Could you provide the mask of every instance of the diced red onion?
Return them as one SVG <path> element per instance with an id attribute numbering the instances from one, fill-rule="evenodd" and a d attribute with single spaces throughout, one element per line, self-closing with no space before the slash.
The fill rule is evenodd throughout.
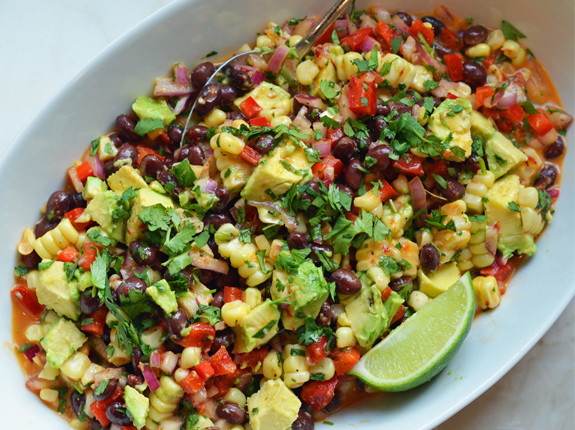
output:
<path id="1" fill-rule="evenodd" d="M 123 367 L 116 368 L 115 366 L 111 368 L 107 368 L 100 372 L 94 374 L 94 386 L 99 385 L 102 381 L 112 379 L 119 379 L 123 375 L 124 371 Z"/>
<path id="2" fill-rule="evenodd" d="M 362 14 L 360 18 L 360 28 L 374 28 L 377 24 L 377 22 L 368 14 Z"/>
<path id="3" fill-rule="evenodd" d="M 337 30 L 337 34 L 341 37 L 344 37 L 348 35 L 348 23 L 346 19 L 337 19 L 334 25 L 334 29 Z"/>
<path id="4" fill-rule="evenodd" d="M 549 131 L 549 132 L 542 136 L 538 136 L 539 139 L 544 146 L 546 146 L 550 145 L 556 141 L 558 139 L 559 135 L 557 131 L 553 128 Z"/>
<path id="5" fill-rule="evenodd" d="M 401 53 L 404 58 L 414 64 L 421 64 L 421 59 L 419 55 L 416 50 L 415 41 L 414 37 L 409 36 L 403 43 L 400 48 Z"/>
<path id="6" fill-rule="evenodd" d="M 171 78 L 157 78 L 155 82 L 154 89 L 154 96 L 181 96 L 188 95 L 192 93 L 192 88 L 189 84 L 185 85 L 180 84 Z"/>
<path id="7" fill-rule="evenodd" d="M 299 103 L 312 109 L 318 109 L 322 111 L 326 109 L 326 105 L 324 103 L 320 98 L 313 96 L 305 92 L 298 92 L 294 97 Z"/>
<path id="8" fill-rule="evenodd" d="M 161 353 L 159 350 L 155 350 L 151 353 L 150 358 L 150 366 L 153 368 L 159 368 L 161 363 Z"/>
<path id="9" fill-rule="evenodd" d="M 217 186 L 217 182 L 210 178 L 206 178 L 198 180 L 198 185 L 200 189 L 201 192 L 205 192 L 207 193 L 214 194 L 216 190 Z"/>
<path id="10" fill-rule="evenodd" d="M 517 84 L 512 83 L 507 86 L 500 99 L 497 101 L 496 106 L 502 109 L 509 109 L 517 104 Z"/>
<path id="11" fill-rule="evenodd" d="M 27 389 L 34 392 L 37 392 L 44 388 L 46 388 L 50 386 L 50 381 L 43 379 L 41 379 L 36 376 L 32 376 L 27 379 L 25 383 Z"/>
<path id="12" fill-rule="evenodd" d="M 331 150 L 331 145 L 330 141 L 326 140 L 320 140 L 318 141 L 313 143 L 312 145 L 313 149 L 319 151 L 322 157 L 329 155 Z"/>
<path id="13" fill-rule="evenodd" d="M 36 345 L 33 346 L 27 349 L 23 352 L 27 359 L 31 362 L 33 362 L 34 357 L 37 355 L 40 350 L 38 346 Z"/>
<path id="14" fill-rule="evenodd" d="M 117 424 L 112 423 L 110 426 L 109 430 L 122 430 L 123 428 L 124 427 Z"/>
<path id="15" fill-rule="evenodd" d="M 289 48 L 284 44 L 280 44 L 276 49 L 268 63 L 268 70 L 274 74 L 278 74 L 281 69 L 283 63 L 289 53 Z"/>
<path id="16" fill-rule="evenodd" d="M 229 267 L 227 262 L 223 260 L 219 260 L 214 258 L 207 255 L 192 251 L 189 255 L 193 257 L 192 266 L 199 268 L 199 269 L 208 270 L 227 275 L 229 271 Z"/>
<path id="17" fill-rule="evenodd" d="M 293 34 L 293 30 L 292 26 L 289 25 L 289 21 L 286 21 L 282 27 L 282 32 L 286 34 L 287 35 L 291 36 Z"/>
<path id="18" fill-rule="evenodd" d="M 406 24 L 398 15 L 395 15 L 391 17 L 391 24 L 397 28 L 401 33 L 407 33 L 409 32 L 409 28 Z"/>
<path id="19" fill-rule="evenodd" d="M 80 193 L 83 191 L 84 187 L 83 183 L 80 180 L 77 174 L 77 171 L 75 167 L 72 167 L 68 169 L 67 173 L 70 180 L 76 192 Z"/>
<path id="20" fill-rule="evenodd" d="M 418 120 L 419 116 L 419 112 L 421 108 L 422 107 L 416 104 L 412 107 L 412 111 L 411 114 L 414 119 Z"/>
<path id="21" fill-rule="evenodd" d="M 282 221 L 286 227 L 290 232 L 295 230 L 297 227 L 297 222 L 295 218 L 287 214 L 284 208 L 277 204 L 273 202 L 265 201 L 250 201 L 250 205 L 258 208 L 262 208 L 266 209 L 270 211 L 274 211 L 280 214 L 279 216 Z"/>
<path id="22" fill-rule="evenodd" d="M 330 165 L 331 166 L 326 166 L 323 170 L 324 181 L 323 181 L 326 187 L 329 188 L 329 186 L 335 179 L 335 174 L 334 167 Z"/>
<path id="23" fill-rule="evenodd" d="M 142 373 L 146 382 L 148 386 L 152 392 L 156 391 L 160 386 L 160 385 L 151 367 L 144 365 L 142 368 Z"/>
<path id="24" fill-rule="evenodd" d="M 410 194 L 412 201 L 414 212 L 417 212 L 421 210 L 426 210 L 427 208 L 426 193 L 423 184 L 417 175 L 408 182 L 408 186 Z"/>
<path id="25" fill-rule="evenodd" d="M 443 79 L 442 78 L 439 82 L 437 87 L 431 91 L 432 95 L 439 98 L 443 98 L 447 97 L 448 93 L 452 92 L 457 90 L 459 86 L 457 82 L 448 81 Z"/>
<path id="26" fill-rule="evenodd" d="M 561 129 L 565 129 L 570 126 L 573 121 L 573 116 L 562 110 L 555 107 L 552 108 L 551 112 L 547 112 L 547 115 L 552 123 L 556 129 L 560 130 Z"/>
<path id="27" fill-rule="evenodd" d="M 357 31 L 357 27 L 350 17 L 348 13 L 344 14 L 344 19 L 346 20 L 347 24 L 347 28 L 348 34 L 352 34 L 356 32 Z"/>
<path id="28" fill-rule="evenodd" d="M 172 374 L 175 370 L 178 364 L 178 360 L 179 360 L 178 356 L 171 351 L 166 351 L 162 356 L 162 360 L 160 365 L 160 369 L 167 374 Z"/>
<path id="29" fill-rule="evenodd" d="M 191 394 L 190 399 L 191 401 L 193 406 L 197 408 L 204 403 L 205 403 L 208 398 L 207 393 L 206 387 L 202 387 L 202 388 L 195 392 L 195 393 Z"/>
<path id="30" fill-rule="evenodd" d="M 430 66 L 432 66 L 436 69 L 438 74 L 441 75 L 446 72 L 446 66 L 439 62 L 432 56 L 426 51 L 422 44 L 415 40 L 415 45 L 417 53 L 419 54 L 423 62 Z"/>
<path id="31" fill-rule="evenodd" d="M 387 23 L 388 25 L 391 21 L 391 15 L 384 6 L 379 5 L 375 5 L 370 7 L 370 12 L 374 15 L 378 22 L 379 21 L 383 21 Z"/>
<path id="32" fill-rule="evenodd" d="M 350 110 L 349 105 L 349 87 L 350 86 L 346 85 L 342 88 L 338 103 L 339 114 L 342 116 L 341 123 L 343 124 L 348 118 L 357 119 L 356 115 Z"/>
<path id="33" fill-rule="evenodd" d="M 178 84 L 187 86 L 190 83 L 188 70 L 186 65 L 182 63 L 176 63 L 174 66 L 174 74 L 175 80 Z"/>
<path id="34" fill-rule="evenodd" d="M 311 128 L 311 124 L 309 120 L 306 118 L 306 114 L 308 110 L 307 106 L 302 106 L 293 121 L 293 125 L 295 125 L 298 129 L 302 130 L 306 130 Z"/>
<path id="35" fill-rule="evenodd" d="M 172 112 L 176 115 L 178 115 L 183 112 L 186 107 L 187 104 L 190 97 L 189 94 L 188 96 L 184 96 L 179 99 L 176 104 Z"/>
<path id="36" fill-rule="evenodd" d="M 503 96 L 504 91 L 499 91 L 495 93 L 493 97 L 485 99 L 483 103 L 485 107 L 490 108 L 496 106 L 499 101 Z"/>
<path id="37" fill-rule="evenodd" d="M 103 180 L 106 178 L 103 164 L 97 155 L 95 156 L 90 156 L 86 159 L 92 168 L 93 171 L 95 175 L 99 178 Z"/>
<path id="38" fill-rule="evenodd" d="M 367 53 L 367 52 L 371 52 L 374 46 L 380 47 L 380 45 L 375 39 L 370 36 L 369 36 L 364 39 L 360 46 L 361 51 Z"/>
<path id="39" fill-rule="evenodd" d="M 560 191 L 558 188 L 547 189 L 548 194 L 554 199 L 556 199 L 559 197 Z"/>
<path id="40" fill-rule="evenodd" d="M 497 250 L 497 243 L 498 239 L 499 229 L 493 225 L 489 225 L 486 229 L 486 234 L 485 239 L 486 245 L 486 249 L 491 255 L 495 255 Z"/>
<path id="41" fill-rule="evenodd" d="M 249 54 L 248 57 L 248 61 L 252 66 L 261 71 L 264 72 L 268 70 L 268 65 L 264 58 L 263 58 L 259 55 L 253 54 Z"/>
<path id="42" fill-rule="evenodd" d="M 294 35 L 305 36 L 311 29 L 315 24 L 318 20 L 314 18 L 305 18 L 296 25 L 293 32 Z"/>

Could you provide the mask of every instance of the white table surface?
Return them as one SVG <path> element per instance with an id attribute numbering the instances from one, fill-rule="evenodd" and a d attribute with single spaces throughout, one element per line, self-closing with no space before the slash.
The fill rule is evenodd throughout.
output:
<path id="1" fill-rule="evenodd" d="M 0 118 L 0 157 L 34 115 L 91 59 L 116 38 L 146 17 L 173 0 L 1 0 L 0 6 L 0 83 L 2 102 Z M 558 430 L 575 428 L 575 301 L 572 301 L 552 328 L 514 368 L 489 390 L 438 428 L 442 430 L 481 429 L 547 429 Z"/>

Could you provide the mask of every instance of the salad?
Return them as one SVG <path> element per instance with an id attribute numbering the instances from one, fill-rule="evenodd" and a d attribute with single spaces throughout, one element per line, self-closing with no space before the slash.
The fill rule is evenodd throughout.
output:
<path id="1" fill-rule="evenodd" d="M 282 25 L 270 24 L 254 43 L 264 53 L 222 75 L 219 86 L 202 87 L 216 67 L 207 61 L 190 70 L 182 63 L 175 64 L 172 76 L 155 80 L 153 96 L 137 97 L 130 112 L 118 115 L 114 130 L 93 139 L 83 157 L 68 170 L 68 187 L 50 195 L 36 227 L 24 230 L 13 291 L 15 339 L 27 378 L 26 386 L 78 428 L 198 429 L 203 428 L 303 429 L 371 389 L 347 374 L 366 352 L 466 273 L 471 272 L 479 309 L 497 308 L 509 278 L 523 259 L 536 253 L 535 240 L 551 219 L 565 143 L 563 134 L 573 119 L 561 109 L 547 76 L 530 51 L 518 42 L 524 35 L 507 21 L 495 30 L 456 17 L 440 6 L 432 15 L 420 17 L 375 6 L 341 18 L 306 58 L 294 58 L 292 48 L 314 23 L 314 18 L 292 19 Z M 199 100 L 195 125 L 184 133 L 187 111 L 195 99 Z"/>

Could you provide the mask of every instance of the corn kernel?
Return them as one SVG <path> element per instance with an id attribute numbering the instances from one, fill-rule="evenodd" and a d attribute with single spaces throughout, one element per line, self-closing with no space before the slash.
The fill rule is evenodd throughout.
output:
<path id="1" fill-rule="evenodd" d="M 274 351 L 270 351 L 263 360 L 262 369 L 263 374 L 266 379 L 277 379 L 281 377 L 282 373 L 282 367 L 280 361 L 281 357 L 280 354 Z"/>
<path id="2" fill-rule="evenodd" d="M 411 308 L 413 308 L 416 312 L 418 311 L 425 305 L 430 301 L 430 298 L 424 293 L 420 291 L 412 291 L 409 297 L 408 304 Z"/>
<path id="3" fill-rule="evenodd" d="M 337 325 L 341 327 L 351 327 L 351 322 L 349 318 L 345 312 L 343 312 L 338 316 L 337 321 Z"/>
<path id="4" fill-rule="evenodd" d="M 336 331 L 335 335 L 336 335 L 337 346 L 340 348 L 350 347 L 355 345 L 356 339 L 352 329 L 349 327 L 339 327 Z"/>
<path id="5" fill-rule="evenodd" d="M 43 388 L 42 390 L 41 388 L 39 395 L 42 400 L 51 403 L 55 403 L 58 399 L 58 391 L 53 389 L 47 388 Z"/>
<path id="6" fill-rule="evenodd" d="M 246 121 L 239 119 L 238 120 L 234 120 L 232 123 L 232 127 L 236 128 L 238 129 L 242 127 L 240 126 L 244 126 L 249 127 L 249 125 Z"/>
<path id="7" fill-rule="evenodd" d="M 44 334 L 44 332 L 42 326 L 38 324 L 32 324 L 26 329 L 25 334 L 26 339 L 30 342 L 38 342 L 43 338 Z"/>
<path id="8" fill-rule="evenodd" d="M 495 51 L 503 46 L 505 39 L 503 32 L 499 29 L 490 32 L 487 39 L 485 43 L 489 46 L 491 50 Z"/>
<path id="9" fill-rule="evenodd" d="M 256 288 L 247 288 L 244 293 L 245 301 L 248 306 L 253 309 L 254 308 L 262 302 L 262 298 L 260 290 Z"/>
<path id="10" fill-rule="evenodd" d="M 304 383 L 309 381 L 310 377 L 310 371 L 299 371 L 301 372 L 286 373 L 284 376 L 284 381 L 285 385 L 289 388 L 296 388 L 302 386 Z"/>
<path id="11" fill-rule="evenodd" d="M 142 342 L 150 346 L 155 349 L 161 346 L 163 342 L 162 339 L 164 332 L 160 327 L 154 327 L 144 331 L 141 335 Z"/>
<path id="12" fill-rule="evenodd" d="M 240 300 L 235 300 L 235 301 L 224 304 L 221 309 L 221 316 L 224 322 L 230 327 L 234 327 L 241 322 L 244 317 L 251 311 L 249 305 Z"/>
<path id="13" fill-rule="evenodd" d="M 201 348 L 197 347 L 185 347 L 181 354 L 180 360 L 180 364 L 181 368 L 185 369 L 189 369 L 195 366 L 200 363 L 201 355 Z"/>
<path id="14" fill-rule="evenodd" d="M 343 71 L 345 75 L 346 80 L 350 79 L 351 75 L 358 73 L 358 68 L 354 61 L 357 60 L 364 60 L 360 53 L 353 51 L 351 51 L 343 55 L 342 65 Z"/>
<path id="15" fill-rule="evenodd" d="M 310 374 L 314 374 L 318 373 L 323 375 L 323 379 L 327 381 L 332 378 L 335 374 L 335 367 L 334 363 L 332 359 L 328 357 L 326 357 L 313 365 L 310 369 Z"/>
<path id="16" fill-rule="evenodd" d="M 208 128 L 212 128 L 221 125 L 226 119 L 226 113 L 223 111 L 219 109 L 216 108 L 212 110 L 204 117 L 204 122 Z"/>
<path id="17" fill-rule="evenodd" d="M 49 380 L 56 380 L 60 374 L 60 373 L 59 369 L 55 369 L 47 362 L 44 366 L 41 372 L 39 373 L 38 377 L 42 379 Z"/>
<path id="18" fill-rule="evenodd" d="M 178 368 L 174 373 L 174 379 L 177 383 L 181 383 L 189 374 L 189 371 L 185 369 L 181 368 Z"/>
<path id="19" fill-rule="evenodd" d="M 211 138 L 210 143 L 211 148 L 215 150 L 215 149 L 219 148 L 223 151 L 232 154 L 237 155 L 241 153 L 245 146 L 245 143 L 241 139 L 226 132 L 222 132 L 215 135 Z"/>
<path id="20" fill-rule="evenodd" d="M 82 377 L 80 382 L 81 382 L 83 386 L 88 386 L 92 383 L 94 382 L 94 375 L 104 370 L 104 368 L 98 364 L 92 363 L 84 373 Z"/>
<path id="21" fill-rule="evenodd" d="M 477 305 L 483 310 L 495 308 L 500 304 L 501 298 L 496 278 L 493 276 L 482 277 L 484 276 L 476 276 L 472 281 L 475 292 Z"/>
<path id="22" fill-rule="evenodd" d="M 372 211 L 380 204 L 381 204 L 381 200 L 378 193 L 376 193 L 376 189 L 375 187 L 370 190 L 361 196 L 356 197 L 353 202 L 354 206 L 361 209 L 365 209 L 368 213 Z"/>
<path id="23" fill-rule="evenodd" d="M 282 116 L 278 116 L 273 118 L 270 122 L 270 128 L 274 128 L 280 125 L 285 125 L 289 127 L 292 123 L 292 121 L 289 116 L 283 115 Z"/>
<path id="24" fill-rule="evenodd" d="M 491 51 L 491 49 L 489 45 L 485 43 L 481 43 L 474 46 L 469 47 L 466 51 L 466 55 L 470 57 L 486 57 L 490 55 Z"/>
<path id="25" fill-rule="evenodd" d="M 510 40 L 506 40 L 502 47 L 502 48 L 504 55 L 513 60 L 515 58 L 516 58 L 522 48 L 521 47 L 516 41 Z"/>
<path id="26" fill-rule="evenodd" d="M 80 380 L 84 374 L 88 369 L 91 363 L 90 358 L 85 354 L 78 352 L 73 355 L 65 362 L 61 365 L 60 370 L 63 375 L 73 380 Z"/>
<path id="27" fill-rule="evenodd" d="M 316 76 L 319 74 L 319 69 L 315 62 L 311 60 L 306 60 L 298 64 L 296 68 L 296 76 L 299 82 L 303 85 L 311 85 Z"/>
<path id="28" fill-rule="evenodd" d="M 225 395 L 223 399 L 226 401 L 236 403 L 239 407 L 243 409 L 245 406 L 247 401 L 246 396 L 243 392 L 236 388 L 231 388 Z"/>
<path id="29" fill-rule="evenodd" d="M 273 41 L 267 36 L 265 35 L 261 35 L 257 37 L 256 42 L 256 46 L 260 48 L 264 47 L 268 47 L 268 48 L 273 46 Z"/>
<path id="30" fill-rule="evenodd" d="M 292 35 L 289 39 L 289 46 L 293 47 L 294 46 L 298 43 L 303 39 L 303 37 L 299 35 Z"/>

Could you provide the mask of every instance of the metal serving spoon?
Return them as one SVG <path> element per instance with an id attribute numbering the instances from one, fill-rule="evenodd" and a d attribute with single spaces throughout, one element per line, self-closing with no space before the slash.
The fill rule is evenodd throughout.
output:
<path id="1" fill-rule="evenodd" d="M 326 13 L 310 31 L 296 44 L 294 48 L 299 58 L 304 58 L 316 42 L 348 7 L 354 0 L 337 0 Z M 220 65 L 208 79 L 202 88 L 199 93 L 207 86 L 214 84 L 218 74 L 228 67 L 243 60 L 247 59 L 248 55 L 252 54 L 261 55 L 263 51 L 257 50 L 249 50 L 233 56 Z M 198 103 L 199 97 L 194 102 L 187 117 L 180 144 L 182 146 L 186 135 L 190 126 L 190 121 Z"/>

